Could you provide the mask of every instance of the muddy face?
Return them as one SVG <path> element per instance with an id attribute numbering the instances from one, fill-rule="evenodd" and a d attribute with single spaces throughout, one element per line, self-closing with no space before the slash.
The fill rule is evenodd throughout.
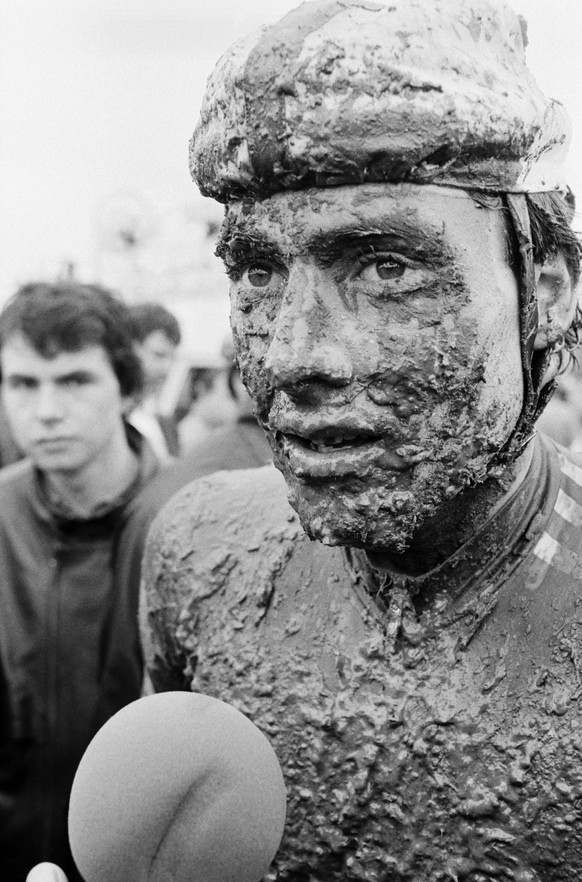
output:
<path id="1" fill-rule="evenodd" d="M 276 464 L 286 478 L 292 503 L 309 535 L 330 545 L 343 544 L 399 553 L 407 547 L 414 530 L 473 482 L 484 480 L 489 461 L 510 433 L 520 411 L 522 390 L 517 309 L 517 286 L 507 260 L 504 219 L 498 211 L 480 207 L 463 190 L 409 185 L 369 185 L 278 194 L 262 202 L 239 202 L 229 208 L 219 247 L 231 279 L 232 322 L 242 373 L 274 451 Z"/>

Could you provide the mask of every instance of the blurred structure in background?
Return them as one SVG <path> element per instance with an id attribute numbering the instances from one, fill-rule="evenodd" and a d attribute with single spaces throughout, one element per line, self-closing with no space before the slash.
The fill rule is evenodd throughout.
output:
<path id="1" fill-rule="evenodd" d="M 228 283 L 221 263 L 214 253 L 216 240 L 222 220 L 222 209 L 211 201 L 191 192 L 188 203 L 163 211 L 158 209 L 144 196 L 135 192 L 120 192 L 105 200 L 97 209 L 95 220 L 95 272 L 102 283 L 122 293 L 127 302 L 136 303 L 155 300 L 162 303 L 176 316 L 182 331 L 182 353 L 185 358 L 192 357 L 200 367 L 219 367 L 222 363 L 220 353 L 222 342 L 229 329 Z"/>
<path id="2" fill-rule="evenodd" d="M 225 360 L 222 351 L 225 338 L 230 338 L 228 284 L 222 265 L 214 255 L 215 243 L 222 219 L 221 208 L 196 193 L 188 204 L 165 212 L 158 210 L 141 194 L 134 192 L 121 192 L 103 201 L 95 217 L 96 271 L 103 283 L 120 292 L 128 302 L 136 306 L 154 300 L 166 307 L 177 318 L 182 338 L 174 363 L 156 404 L 161 418 L 179 423 L 180 454 L 211 432 L 234 419 L 232 400 L 227 388 Z"/>

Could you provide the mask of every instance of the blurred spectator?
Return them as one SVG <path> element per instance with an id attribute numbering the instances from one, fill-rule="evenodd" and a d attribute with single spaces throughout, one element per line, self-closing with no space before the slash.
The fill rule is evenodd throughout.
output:
<path id="1" fill-rule="evenodd" d="M 48 860 L 62 865 L 72 882 L 82 882 L 72 862 L 67 839 L 68 797 L 76 767 L 90 739 L 110 716 L 142 693 L 142 659 L 136 623 L 140 566 L 132 568 L 121 534 L 138 492 L 159 468 L 154 454 L 136 430 L 126 424 L 124 415 L 132 396 L 141 391 L 142 371 L 132 340 L 129 309 L 104 288 L 65 281 L 57 284 L 36 283 L 22 287 L 0 312 L 0 359 L 3 403 L 15 440 L 27 458 L 0 471 L 0 584 L 2 615 L 0 622 L 0 879 L 4 882 L 22 882 L 32 865 Z"/>
<path id="2" fill-rule="evenodd" d="M 126 529 L 126 546 L 130 548 L 135 567 L 140 565 L 148 529 L 157 513 L 176 491 L 199 478 L 217 471 L 256 468 L 272 463 L 272 454 L 264 433 L 253 414 L 251 399 L 240 378 L 238 369 L 231 360 L 227 373 L 227 385 L 237 416 L 233 422 L 218 431 L 211 433 L 178 460 L 167 468 L 146 487 L 139 496 Z"/>
<path id="3" fill-rule="evenodd" d="M 272 454 L 264 433 L 254 416 L 251 398 L 243 384 L 236 366 L 232 364 L 227 375 L 227 386 L 237 414 L 233 422 L 217 431 L 212 432 L 161 474 L 143 493 L 140 502 L 144 495 L 154 499 L 162 486 L 166 498 L 185 483 L 216 471 L 261 467 L 272 462 Z M 138 516 L 142 514 L 141 504 Z"/>
<path id="4" fill-rule="evenodd" d="M 176 357 L 176 352 L 181 340 L 180 326 L 175 316 L 159 303 L 149 302 L 130 306 L 132 316 L 135 347 L 142 364 L 144 375 L 144 391 L 138 403 L 129 416 L 130 422 L 148 439 L 160 461 L 164 465 L 178 455 L 180 447 L 176 417 L 161 414 L 159 407 L 160 394 Z"/>
<path id="5" fill-rule="evenodd" d="M 549 436 L 558 443 L 574 452 L 582 453 L 582 370 L 576 362 L 572 361 L 569 367 L 558 379 L 558 386 L 552 398 L 536 423 L 537 429 Z"/>
<path id="6" fill-rule="evenodd" d="M 225 427 L 233 424 L 237 417 L 237 411 L 227 385 L 228 369 L 202 368 L 194 371 L 191 378 L 191 403 L 188 413 L 180 420 L 178 430 L 182 455 L 195 448 L 206 439 L 211 437 L 218 431 Z"/>

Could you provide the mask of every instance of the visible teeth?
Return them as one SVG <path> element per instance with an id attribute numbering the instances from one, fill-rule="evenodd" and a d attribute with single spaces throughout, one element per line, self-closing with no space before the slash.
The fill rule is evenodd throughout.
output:
<path id="1" fill-rule="evenodd" d="M 310 449 L 320 452 L 325 452 L 347 444 L 348 444 L 360 436 L 353 434 L 348 435 L 341 435 L 329 436 L 323 441 L 310 441 Z"/>

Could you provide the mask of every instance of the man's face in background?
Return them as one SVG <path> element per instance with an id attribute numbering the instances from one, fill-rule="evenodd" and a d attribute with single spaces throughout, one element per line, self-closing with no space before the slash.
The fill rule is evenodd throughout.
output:
<path id="1" fill-rule="evenodd" d="M 147 394 L 157 394 L 163 386 L 174 363 L 176 356 L 177 346 L 163 330 L 152 331 L 142 342 L 136 344 L 136 350 L 141 360 L 144 374 L 145 388 Z"/>
<path id="2" fill-rule="evenodd" d="M 122 396 L 119 382 L 103 346 L 89 345 L 74 351 L 60 351 L 50 358 L 42 356 L 21 333 L 17 331 L 7 339 L 0 354 L 3 403 L 15 441 L 24 454 L 39 468 L 47 473 L 79 474 L 88 466 L 109 461 L 111 453 L 125 436 L 122 417 L 128 401 Z"/>

